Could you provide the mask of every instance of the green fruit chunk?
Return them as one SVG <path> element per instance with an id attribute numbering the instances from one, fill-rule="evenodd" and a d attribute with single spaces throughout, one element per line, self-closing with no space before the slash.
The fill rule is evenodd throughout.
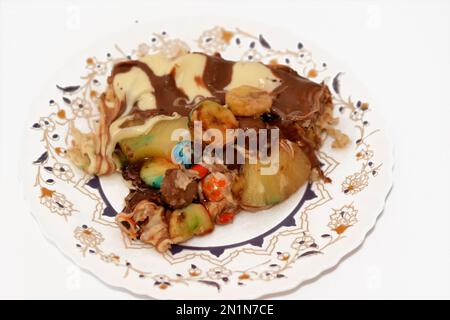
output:
<path id="1" fill-rule="evenodd" d="M 140 172 L 140 176 L 144 183 L 151 187 L 156 188 L 160 188 L 163 179 L 165 174 L 166 170 L 176 168 L 178 166 L 163 158 L 152 158 L 152 159 L 145 161 L 141 168 Z"/>
<path id="2" fill-rule="evenodd" d="M 279 171 L 272 175 L 261 175 L 261 169 L 268 166 L 260 163 L 254 164 L 250 164 L 246 163 L 243 167 L 244 185 L 241 197 L 241 204 L 245 209 L 254 210 L 274 205 L 283 201 L 300 188 L 309 179 L 311 171 L 311 165 L 309 159 L 301 149 L 295 144 L 291 143 L 290 148 L 285 148 L 280 145 L 279 154 Z"/>
<path id="3" fill-rule="evenodd" d="M 191 238 L 195 235 L 202 235 L 210 232 L 214 229 L 214 225 L 208 212 L 203 205 L 193 203 L 184 208 L 173 211 L 170 216 L 169 223 L 169 230 L 170 238 L 176 243 L 183 242 Z"/>
<path id="4" fill-rule="evenodd" d="M 155 124 L 149 133 L 138 137 L 126 139 L 119 142 L 119 146 L 129 162 L 134 163 L 146 158 L 155 157 L 159 157 L 164 158 L 170 161 L 171 159 L 172 150 L 179 141 L 177 140 L 172 140 L 172 134 L 175 130 L 182 129 L 189 133 L 188 122 L 187 116 L 172 120 L 163 120 Z"/>

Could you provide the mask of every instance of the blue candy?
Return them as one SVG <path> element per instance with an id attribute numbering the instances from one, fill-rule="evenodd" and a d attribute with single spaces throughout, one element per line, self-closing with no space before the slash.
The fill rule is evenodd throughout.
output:
<path id="1" fill-rule="evenodd" d="M 182 164 L 183 165 L 187 168 L 191 167 L 192 150 L 191 141 L 185 140 L 178 143 L 177 143 L 172 152 L 172 161 L 178 164 Z"/>

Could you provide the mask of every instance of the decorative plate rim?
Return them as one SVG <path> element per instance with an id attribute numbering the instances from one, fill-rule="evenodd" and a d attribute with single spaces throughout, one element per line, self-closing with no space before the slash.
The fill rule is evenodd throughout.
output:
<path id="1" fill-rule="evenodd" d="M 377 213 L 366 232 L 356 239 L 353 237 L 354 241 L 348 252 L 341 256 L 338 256 L 333 259 L 329 259 L 329 264 L 310 276 L 305 276 L 291 285 L 286 286 L 282 289 L 277 291 L 256 293 L 245 297 L 241 297 L 241 299 L 266 299 L 272 296 L 280 296 L 286 294 L 290 291 L 299 289 L 306 283 L 310 281 L 313 282 L 333 269 L 356 252 L 364 243 L 375 227 L 385 208 L 387 200 L 393 187 L 393 181 L 392 177 L 395 164 L 393 160 L 393 147 L 392 143 L 389 147 L 391 151 L 391 155 L 392 165 L 389 170 L 391 178 L 383 193 L 383 202 L 377 210 Z M 120 290 L 124 290 L 128 293 L 143 298 L 158 299 L 157 297 L 151 296 L 146 291 L 138 291 L 121 285 L 117 282 L 99 273 L 95 273 L 87 264 L 82 263 L 87 260 L 73 257 L 67 254 L 63 246 L 58 243 L 47 231 L 31 209 L 29 204 L 29 200 L 24 192 L 24 198 L 26 205 L 30 207 L 28 210 L 33 219 L 36 223 L 45 239 L 55 247 L 64 257 L 68 259 L 84 271 L 93 276 L 108 286 Z M 25 181 L 21 181 L 21 182 L 25 191 Z M 219 300 L 219 298 L 212 298 L 212 300 Z M 168 300 L 177 300 L 171 298 Z"/>
<path id="2" fill-rule="evenodd" d="M 364 224 L 364 228 L 357 234 L 352 234 L 350 242 L 346 240 L 345 253 L 343 254 L 337 250 L 328 253 L 326 258 L 320 263 L 320 267 L 316 270 L 310 270 L 306 273 L 302 273 L 301 277 L 289 282 L 284 281 L 282 286 L 276 290 L 269 286 L 264 287 L 259 290 L 254 290 L 253 294 L 241 295 L 239 297 L 245 299 L 254 299 L 280 295 L 299 288 L 307 282 L 316 280 L 317 278 L 333 269 L 350 256 L 361 246 L 374 228 L 377 222 L 385 208 L 388 197 L 393 186 L 393 171 L 395 163 L 394 154 L 394 146 L 388 132 L 388 128 L 384 119 L 380 117 L 376 120 L 382 128 L 386 144 L 384 147 L 386 152 L 383 162 L 387 169 L 385 171 L 386 176 L 383 180 L 383 185 L 377 188 L 377 201 L 373 201 L 378 205 L 370 210 L 373 212 L 369 221 Z M 157 298 L 157 296 L 153 295 L 144 289 L 140 290 L 136 287 L 130 288 L 121 284 L 119 279 L 115 277 L 111 277 L 101 272 L 97 272 L 98 268 L 86 259 L 83 259 L 81 255 L 76 256 L 70 254 L 69 245 L 67 242 L 59 242 L 50 234 L 45 226 L 46 222 L 39 219 L 36 210 L 32 210 L 31 199 L 27 190 L 25 175 L 20 175 L 20 181 L 25 202 L 28 207 L 30 212 L 46 239 L 61 251 L 62 254 L 67 257 L 82 269 L 93 275 L 109 286 L 122 290 L 124 289 L 134 295 L 146 297 Z M 26 122 L 21 142 L 22 154 L 26 154 L 26 138 L 28 134 L 30 120 L 34 115 L 30 113 Z M 30 159 L 22 155 L 20 163 L 21 166 L 30 166 L 27 162 Z M 357 80 L 353 75 L 353 80 Z M 374 101 L 372 96 L 370 101 Z"/>

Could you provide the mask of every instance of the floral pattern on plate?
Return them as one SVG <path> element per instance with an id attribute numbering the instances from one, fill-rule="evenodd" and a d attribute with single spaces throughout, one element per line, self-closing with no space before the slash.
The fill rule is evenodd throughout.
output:
<path id="1" fill-rule="evenodd" d="M 293 48 L 280 50 L 274 48 L 269 34 L 247 32 L 239 28 L 216 26 L 203 31 L 190 43 L 186 37 L 171 37 L 167 31 L 155 33 L 145 42 L 131 44 L 127 49 L 118 45 L 111 46 L 112 50 L 104 53 L 103 57 L 92 55 L 85 58 L 84 73 L 79 80 L 68 84 L 58 83 L 48 105 L 39 107 L 39 113 L 31 125 L 30 146 L 26 158 L 31 169 L 26 175 L 32 183 L 26 186 L 34 214 L 49 237 L 78 263 L 110 284 L 126 288 L 133 292 L 161 298 L 183 297 L 187 288 L 196 288 L 194 296 L 200 298 L 250 298 L 284 290 L 311 278 L 335 264 L 346 254 L 360 244 L 366 233 L 373 225 L 384 204 L 384 199 L 391 185 L 392 154 L 381 122 L 368 102 L 347 97 L 341 92 L 347 87 L 342 70 L 332 71 L 326 62 L 316 59 L 306 45 L 297 41 L 288 44 Z M 66 149 L 70 142 L 71 128 L 82 125 L 87 130 L 94 129 L 97 118 L 96 104 L 100 93 L 104 90 L 107 76 L 114 63 L 158 52 L 173 56 L 192 50 L 199 50 L 209 53 L 219 52 L 238 60 L 288 64 L 304 76 L 316 81 L 325 81 L 332 90 L 335 109 L 343 130 L 350 135 L 353 144 L 344 151 L 334 151 L 329 140 L 319 155 L 325 173 L 334 179 L 332 184 L 316 182 L 309 186 L 312 196 L 306 197 L 302 203 L 298 203 L 308 190 L 294 196 L 289 207 L 293 223 L 284 223 L 260 235 L 257 242 L 246 241 L 218 246 L 219 255 L 200 246 L 188 246 L 177 252 L 170 252 L 161 256 L 148 246 L 132 241 L 121 235 L 112 218 L 115 214 L 113 196 L 104 190 L 101 179 L 85 175 L 72 165 L 66 155 Z M 279 210 L 285 214 L 286 208 L 277 206 L 270 210 L 274 216 Z M 374 199 L 369 196 L 375 192 L 381 193 L 382 199 Z M 374 201 L 369 207 L 367 201 Z"/>

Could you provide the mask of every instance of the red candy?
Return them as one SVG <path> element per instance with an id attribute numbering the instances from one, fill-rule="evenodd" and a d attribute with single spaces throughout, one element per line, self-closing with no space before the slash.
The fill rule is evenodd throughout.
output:
<path id="1" fill-rule="evenodd" d="M 207 175 L 208 171 L 208 169 L 203 166 L 199 164 L 196 164 L 190 169 L 196 171 L 199 175 L 200 179 L 201 179 Z"/>

